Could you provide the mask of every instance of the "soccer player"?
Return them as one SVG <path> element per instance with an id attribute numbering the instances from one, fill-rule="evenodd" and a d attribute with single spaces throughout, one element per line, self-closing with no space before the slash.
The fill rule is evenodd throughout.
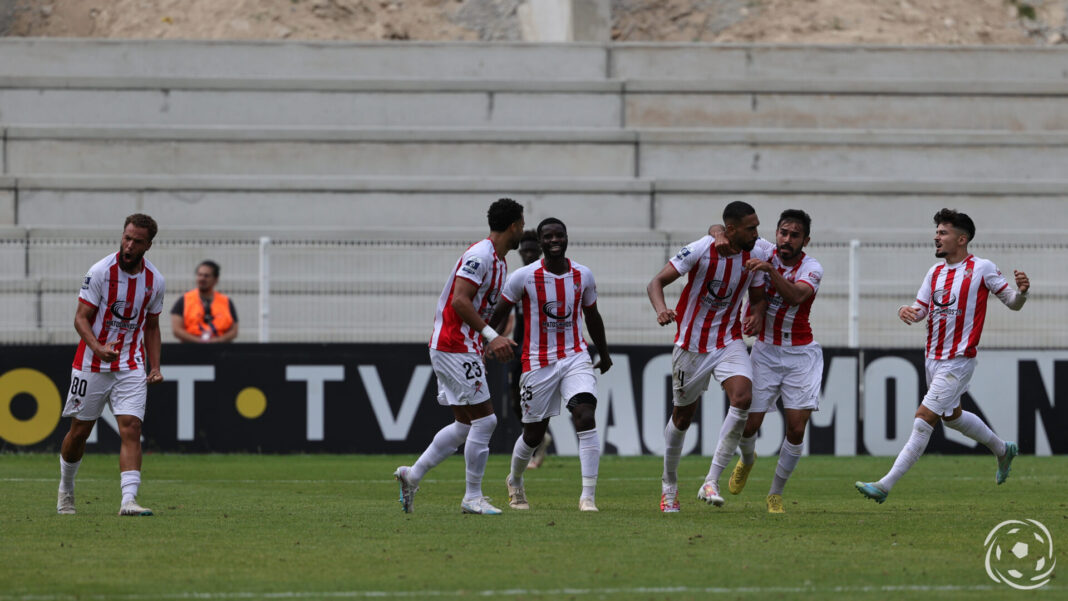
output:
<path id="1" fill-rule="evenodd" d="M 399 466 L 393 474 L 399 483 L 402 510 L 410 513 L 413 509 L 414 495 L 426 473 L 456 451 L 463 443 L 466 466 L 466 491 L 460 507 L 463 513 L 493 515 L 502 513 L 482 494 L 482 480 L 489 453 L 489 442 L 497 422 L 490 399 L 482 353 L 505 362 L 513 356 L 514 341 L 499 334 L 485 322 L 492 314 L 507 274 L 507 267 L 504 258 L 509 251 L 517 248 L 524 229 L 523 206 L 511 199 L 503 198 L 491 204 L 487 214 L 490 231 L 488 238 L 474 244 L 465 251 L 451 272 L 439 299 L 434 320 L 434 330 L 429 344 L 431 361 L 438 383 L 437 403 L 451 407 L 455 421 L 438 431 L 431 443 L 413 466 Z"/>
<path id="2" fill-rule="evenodd" d="M 763 272 L 748 270 L 745 266 L 752 258 L 768 261 L 774 246 L 758 237 L 759 220 L 753 207 L 741 201 L 728 203 L 723 212 L 726 237 L 732 247 L 727 255 L 716 250 L 713 237 L 708 235 L 685 246 L 649 283 L 647 291 L 660 326 L 678 322 L 672 358 L 673 412 L 665 428 L 665 452 L 662 482 L 661 512 L 679 512 L 677 469 L 686 432 L 697 409 L 697 400 L 707 388 L 711 377 L 715 377 L 727 394 L 730 408 L 724 419 L 716 449 L 708 474 L 698 493 L 699 499 L 716 506 L 723 506 L 718 480 L 738 445 L 752 399 L 752 367 L 742 335 L 743 327 L 740 316 L 743 295 L 747 292 L 753 311 L 744 321 L 745 334 L 754 335 L 761 330 L 767 301 L 763 289 L 765 278 Z M 675 310 L 667 309 L 663 289 L 684 274 L 688 274 L 688 280 Z"/>
<path id="3" fill-rule="evenodd" d="M 960 398 L 967 390 L 976 365 L 977 348 L 985 319 L 987 299 L 991 292 L 1012 311 L 1020 310 L 1026 301 L 1030 281 L 1024 272 L 1014 270 L 1014 279 L 1019 291 L 1013 290 L 995 264 L 970 254 L 967 244 L 974 239 L 975 225 L 967 214 L 944 208 L 934 215 L 935 233 L 934 238 L 935 256 L 941 260 L 928 271 L 913 303 L 899 307 L 898 316 L 907 326 L 927 318 L 926 368 L 927 392 L 916 413 L 911 435 L 888 473 L 880 480 L 873 482 L 856 482 L 855 487 L 867 498 L 883 503 L 894 485 L 922 455 L 938 421 L 987 447 L 997 458 L 995 481 L 999 485 L 1007 480 L 1012 462 L 1018 451 L 1017 443 L 1001 440 L 976 414 L 961 409 Z"/>
<path id="4" fill-rule="evenodd" d="M 81 339 L 73 361 L 71 384 L 62 416 L 72 418 L 70 429 L 62 442 L 60 459 L 61 475 L 58 492 L 57 510 L 58 514 L 75 514 L 74 485 L 87 440 L 105 405 L 109 405 L 117 421 L 121 442 L 119 458 L 121 493 L 119 516 L 151 516 L 153 512 L 137 503 L 136 499 L 141 481 L 142 450 L 140 440 L 147 399 L 147 385 L 163 381 L 160 369 L 161 341 L 158 318 L 163 309 L 164 277 L 143 255 L 150 249 L 158 228 L 154 219 L 142 213 L 126 217 L 119 251 L 100 260 L 90 268 L 82 284 L 73 325 Z"/>
<path id="5" fill-rule="evenodd" d="M 539 260 L 542 254 L 537 232 L 533 230 L 526 230 L 522 237 L 517 251 L 525 267 Z M 509 381 L 510 400 L 516 417 L 522 421 L 522 408 L 520 402 L 520 392 L 519 383 L 522 373 L 522 362 L 516 359 L 510 362 Z M 509 317 L 509 328 L 518 347 L 522 348 L 524 342 L 525 328 L 522 303 L 518 303 Z M 552 437 L 547 431 L 541 442 L 534 451 L 527 469 L 536 469 L 540 467 L 544 460 L 547 453 L 547 448 L 551 443 Z"/>
<path id="6" fill-rule="evenodd" d="M 809 321 L 809 314 L 823 275 L 823 267 L 803 250 L 810 240 L 811 217 L 802 210 L 788 209 L 781 214 L 776 228 L 776 246 L 769 262 L 751 258 L 746 269 L 764 272 L 769 280 L 765 289 L 768 305 L 763 324 L 751 352 L 753 375 L 753 399 L 739 445 L 741 456 L 728 481 L 728 489 L 733 495 L 742 492 L 755 461 L 756 435 L 767 411 L 776 411 L 776 400 L 782 397 L 786 424 L 786 439 L 781 447 L 773 481 L 766 500 L 769 513 L 784 513 L 782 495 L 785 484 L 800 459 L 804 434 L 812 411 L 818 410 L 823 368 L 822 348 L 814 339 Z"/>
<path id="7" fill-rule="evenodd" d="M 523 432 L 514 445 L 510 473 L 506 479 L 510 507 L 521 510 L 529 509 L 523 476 L 533 453 L 545 437 L 550 418 L 559 414 L 561 400 L 566 400 L 578 438 L 582 486 L 578 509 L 596 512 L 595 493 L 600 453 L 600 444 L 595 422 L 596 394 L 596 378 L 583 334 L 583 315 L 600 356 L 598 367 L 603 374 L 612 364 L 607 345 L 603 321 L 597 308 L 596 284 L 589 268 L 565 258 L 568 241 L 566 225 L 558 219 L 550 217 L 539 223 L 537 230 L 544 259 L 521 268 L 510 276 L 502 292 L 502 298 L 491 321 L 491 326 L 501 323 L 514 305 L 522 303 L 525 335 L 521 357 L 522 375 L 520 380 Z"/>

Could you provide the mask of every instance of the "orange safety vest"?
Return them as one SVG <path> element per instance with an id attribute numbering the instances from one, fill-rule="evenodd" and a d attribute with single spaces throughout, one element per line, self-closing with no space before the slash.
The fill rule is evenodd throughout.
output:
<path id="1" fill-rule="evenodd" d="M 212 321 L 209 323 L 204 321 L 205 313 L 199 290 L 195 288 L 184 294 L 184 326 L 187 332 L 195 336 L 202 336 L 207 332 L 209 338 L 213 338 L 225 333 L 230 329 L 234 322 L 230 309 L 230 302 L 228 297 L 215 291 L 211 306 Z"/>

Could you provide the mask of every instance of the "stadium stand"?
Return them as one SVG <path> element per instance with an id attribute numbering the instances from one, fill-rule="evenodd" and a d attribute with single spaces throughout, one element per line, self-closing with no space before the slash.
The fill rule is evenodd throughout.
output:
<path id="1" fill-rule="evenodd" d="M 828 270 L 814 322 L 825 345 L 846 343 L 851 239 L 860 239 L 861 338 L 866 347 L 911 344 L 909 332 L 889 327 L 895 306 L 908 299 L 930 261 L 928 216 L 943 205 L 967 209 L 981 226 L 976 248 L 1006 268 L 1025 267 L 1049 302 L 1028 312 L 1027 327 L 1001 328 L 993 315 L 985 339 L 987 346 L 1056 346 L 1066 333 L 1045 327 L 1044 311 L 1067 310 L 1061 224 L 1068 222 L 1063 166 L 1068 155 L 1068 115 L 1061 109 L 1068 91 L 1067 51 L 1056 48 L 863 48 L 792 46 L 267 43 L 20 39 L 0 39 L 0 318 L 4 342 L 69 342 L 73 289 L 91 259 L 110 251 L 121 216 L 142 209 L 161 221 L 161 236 L 148 257 L 167 274 L 172 292 L 192 286 L 192 264 L 209 257 L 225 264 L 224 282 L 238 307 L 245 341 L 258 336 L 260 237 L 270 237 L 270 340 L 422 341 L 443 274 L 466 243 L 483 233 L 479 216 L 490 199 L 507 194 L 525 202 L 529 224 L 552 214 L 565 215 L 577 241 L 572 254 L 598 274 L 609 337 L 622 343 L 662 342 L 666 335 L 648 322 L 644 285 L 676 248 L 700 235 L 726 202 L 740 197 L 759 207 L 767 236 L 779 210 L 798 205 L 816 216 L 813 251 Z"/>

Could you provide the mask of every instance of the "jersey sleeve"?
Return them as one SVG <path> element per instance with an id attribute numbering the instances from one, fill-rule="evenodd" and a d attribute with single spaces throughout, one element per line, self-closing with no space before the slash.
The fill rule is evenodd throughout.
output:
<path id="1" fill-rule="evenodd" d="M 1000 301 L 1012 310 L 1019 310 L 1026 301 L 1027 296 L 1017 292 L 1017 290 L 1011 287 L 1008 281 L 994 263 L 985 260 L 977 265 L 977 269 L 983 269 L 982 275 L 984 284 L 988 289 L 998 297 Z"/>
<path id="2" fill-rule="evenodd" d="M 184 315 L 184 296 L 180 296 L 172 307 L 170 313 L 173 315 L 177 315 L 181 316 Z"/>
<path id="3" fill-rule="evenodd" d="M 158 280 L 155 284 L 152 296 L 150 298 L 148 307 L 146 312 L 151 315 L 159 315 L 163 310 L 164 304 L 165 282 L 163 278 L 157 275 Z"/>
<path id="4" fill-rule="evenodd" d="M 801 267 L 801 272 L 795 281 L 802 282 L 812 287 L 814 292 L 818 291 L 823 275 L 823 269 L 821 264 L 814 259 L 808 260 L 806 256 L 806 261 Z"/>
<path id="5" fill-rule="evenodd" d="M 79 300 L 94 307 L 99 307 L 105 300 L 105 274 L 101 271 L 96 270 L 94 265 L 85 276 L 79 294 Z"/>
<path id="6" fill-rule="evenodd" d="M 239 321 L 237 311 L 232 299 L 229 299 L 229 307 L 232 319 L 235 323 Z"/>
<path id="7" fill-rule="evenodd" d="M 524 282 L 526 270 L 521 269 L 509 275 L 501 292 L 505 300 L 514 305 L 518 305 L 524 293 Z"/>
<path id="8" fill-rule="evenodd" d="M 475 247 L 473 247 L 465 252 L 461 259 L 455 275 L 468 280 L 480 286 L 485 280 L 489 271 L 492 267 L 492 261 L 480 255 Z"/>
<path id="9" fill-rule="evenodd" d="M 710 247 L 714 240 L 711 236 L 706 235 L 700 239 L 684 246 L 679 251 L 669 262 L 673 265 L 680 275 L 687 273 L 695 266 L 700 259 L 704 251 Z"/>
<path id="10" fill-rule="evenodd" d="M 583 307 L 589 307 L 595 304 L 597 300 L 597 292 L 595 280 L 592 272 L 588 269 L 584 269 L 582 273 L 583 281 L 582 299 L 581 303 Z"/>
<path id="11" fill-rule="evenodd" d="M 983 281 L 988 290 L 996 295 L 1000 294 L 1004 290 L 1009 286 L 1008 282 L 996 265 L 990 262 L 984 261 L 977 265 L 977 269 L 981 269 Z"/>

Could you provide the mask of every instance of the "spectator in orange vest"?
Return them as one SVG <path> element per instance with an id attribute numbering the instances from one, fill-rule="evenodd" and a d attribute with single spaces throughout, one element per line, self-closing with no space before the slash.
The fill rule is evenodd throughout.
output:
<path id="1" fill-rule="evenodd" d="M 220 268 L 218 264 L 210 260 L 205 260 L 198 265 L 195 275 L 197 287 L 189 291 L 179 298 L 171 310 L 172 329 L 176 338 L 183 342 L 204 343 L 232 342 L 238 335 L 238 320 L 237 313 L 232 301 L 226 296 L 214 289 L 219 277 Z"/>

